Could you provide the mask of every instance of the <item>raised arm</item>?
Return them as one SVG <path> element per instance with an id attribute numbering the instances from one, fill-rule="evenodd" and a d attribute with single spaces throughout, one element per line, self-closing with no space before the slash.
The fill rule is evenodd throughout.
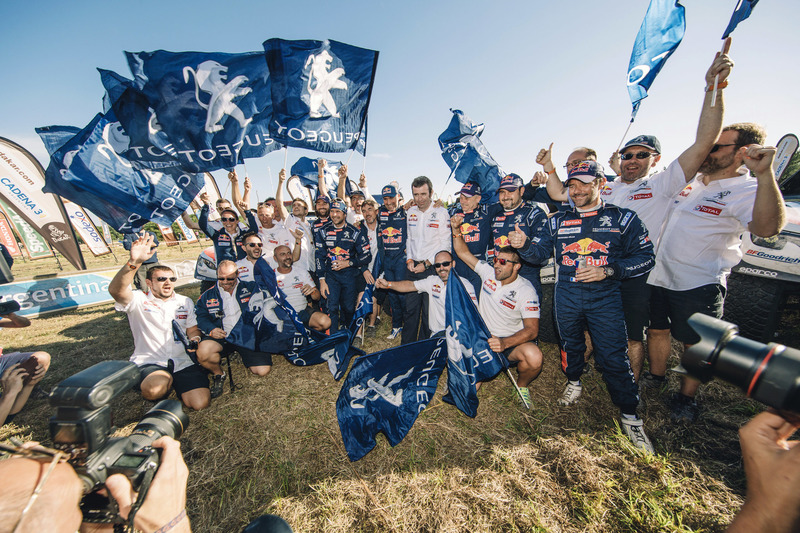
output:
<path id="1" fill-rule="evenodd" d="M 337 197 L 343 199 L 348 207 L 351 205 L 349 196 L 346 195 L 346 183 L 348 174 L 347 173 L 347 165 L 344 164 L 339 167 L 338 172 L 338 180 Z"/>
<path id="2" fill-rule="evenodd" d="M 148 259 L 153 256 L 156 248 L 154 244 L 154 238 L 149 232 L 132 243 L 131 247 L 129 260 L 126 263 L 118 272 L 109 284 L 108 290 L 113 299 L 118 303 L 122 305 L 127 305 L 133 299 L 133 293 L 130 287 L 132 282 L 139 267 Z"/>
<path id="3" fill-rule="evenodd" d="M 325 180 L 324 170 L 327 164 L 326 160 L 321 157 L 318 161 L 318 190 L 320 195 L 329 196 L 329 194 Z"/>
<path id="4" fill-rule="evenodd" d="M 275 196 L 276 202 L 278 209 L 276 214 L 280 214 L 280 220 L 288 220 L 289 213 L 284 204 L 283 197 L 283 192 L 284 184 L 286 180 L 286 170 L 282 168 L 279 174 L 278 184 Z"/>
<path id="5" fill-rule="evenodd" d="M 776 151 L 775 147 L 764 147 L 756 145 L 740 148 L 745 151 L 744 163 L 757 180 L 758 184 L 752 214 L 752 219 L 747 228 L 751 233 L 760 237 L 770 237 L 779 233 L 785 225 L 786 221 L 784 203 L 775 178 L 772 164 Z"/>
<path id="6" fill-rule="evenodd" d="M 566 188 L 557 174 L 555 166 L 552 160 L 552 156 L 553 142 L 548 149 L 541 149 L 537 156 L 536 160 L 543 168 L 544 173 L 547 175 L 546 188 L 548 194 L 553 201 L 564 202 L 568 200 L 567 188 Z"/>
<path id="7" fill-rule="evenodd" d="M 237 209 L 242 216 L 245 217 L 245 213 L 249 208 L 249 203 L 244 206 L 240 205 L 243 200 L 239 188 L 238 176 L 235 170 L 231 170 L 228 174 L 228 177 L 231 183 L 231 197 L 232 203 Z"/>

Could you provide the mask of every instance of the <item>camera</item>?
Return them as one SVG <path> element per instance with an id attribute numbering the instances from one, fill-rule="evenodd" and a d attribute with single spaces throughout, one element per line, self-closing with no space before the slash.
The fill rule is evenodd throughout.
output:
<path id="1" fill-rule="evenodd" d="M 9 301 L 0 302 L 0 316 L 7 315 L 16 312 L 20 310 L 20 304 L 15 300 L 7 300 Z"/>
<path id="2" fill-rule="evenodd" d="M 159 452 L 150 446 L 155 440 L 166 435 L 178 440 L 188 426 L 189 420 L 178 400 L 162 400 L 146 413 L 127 437 L 113 437 L 110 402 L 121 393 L 133 387 L 139 381 L 139 370 L 134 363 L 122 361 L 104 361 L 74 375 L 55 386 L 50 393 L 49 402 L 57 410 L 49 422 L 50 432 L 54 447 L 67 454 L 70 462 L 84 485 L 84 497 L 80 505 L 85 520 L 91 522 L 121 522 L 114 505 L 105 497 L 96 492 L 111 474 L 123 474 L 130 480 L 134 490 L 147 490 L 160 461 Z"/>
<path id="3" fill-rule="evenodd" d="M 800 413 L 800 350 L 773 343 L 767 345 L 738 336 L 738 327 L 733 324 L 695 312 L 689 319 L 689 324 L 702 339 L 686 351 L 682 359 L 682 365 L 690 375 L 705 383 L 713 377 L 718 377 L 739 387 L 750 397 L 776 409 Z"/>

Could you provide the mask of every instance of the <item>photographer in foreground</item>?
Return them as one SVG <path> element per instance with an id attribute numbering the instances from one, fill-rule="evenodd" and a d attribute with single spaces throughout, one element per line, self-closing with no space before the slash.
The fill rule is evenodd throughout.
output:
<path id="1" fill-rule="evenodd" d="M 18 352 L 0 355 L 0 387 L 2 387 L 2 396 L 0 396 L 0 425 L 11 422 L 15 415 L 21 411 L 29 398 L 34 388 L 44 377 L 50 365 L 50 355 L 43 351 L 22 353 Z M 0 315 L 0 328 L 16 328 L 27 327 L 31 325 L 30 320 L 11 311 Z M 18 311 L 20 306 L 13 301 L 0 304 L 4 306 L 12 305 Z"/>

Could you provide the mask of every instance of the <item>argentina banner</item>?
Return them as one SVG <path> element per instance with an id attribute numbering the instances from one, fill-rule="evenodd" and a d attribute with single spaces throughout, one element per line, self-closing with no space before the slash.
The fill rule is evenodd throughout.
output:
<path id="1" fill-rule="evenodd" d="M 287 146 L 299 147 L 321 152 L 343 152 L 352 148 L 365 154 L 366 116 L 377 66 L 378 52 L 334 41 L 300 40 L 293 41 L 274 38 L 263 43 L 270 75 L 273 107 L 273 118 L 268 128 L 273 139 Z"/>
<path id="2" fill-rule="evenodd" d="M 160 50 L 152 52 L 125 53 L 136 85 L 146 97 L 159 125 L 173 146 L 182 167 L 197 172 L 232 168 L 244 159 L 260 157 L 282 147 L 270 137 L 268 129 L 272 113 L 272 107 L 269 76 L 262 52 L 252 52 L 236 54 L 189 52 L 171 52 Z"/>
<path id="3" fill-rule="evenodd" d="M 433 398 L 446 361 L 445 350 L 445 338 L 432 338 L 370 354 L 357 358 L 343 383 L 336 405 L 337 415 L 344 445 L 350 460 L 356 462 L 376 446 L 375 436 L 381 431 L 393 447 L 399 444 L 408 433 L 418 416 Z"/>

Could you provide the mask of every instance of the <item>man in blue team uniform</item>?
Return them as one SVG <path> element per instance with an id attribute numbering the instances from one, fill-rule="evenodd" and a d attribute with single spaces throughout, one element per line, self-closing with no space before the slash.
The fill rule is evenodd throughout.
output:
<path id="1" fill-rule="evenodd" d="M 585 347 L 584 328 L 588 328 L 594 344 L 594 353 L 613 402 L 621 411 L 621 426 L 637 448 L 653 453 L 653 448 L 643 429 L 643 422 L 636 415 L 639 397 L 627 353 L 627 338 L 619 281 L 648 272 L 654 266 L 654 251 L 647 230 L 633 211 L 602 203 L 599 192 L 604 182 L 603 167 L 591 160 L 575 166 L 567 177 L 568 188 L 576 210 L 558 212 L 531 240 L 521 231 L 514 231 L 510 237 L 511 245 L 520 249 L 520 255 L 534 262 L 542 262 L 555 253 L 557 269 L 557 279 L 554 294 L 556 320 L 561 341 L 562 365 L 569 381 L 558 404 L 566 406 L 576 403 L 582 392 L 581 377 L 585 363 L 584 357 Z"/>
<path id="2" fill-rule="evenodd" d="M 221 213 L 222 228 L 218 229 L 209 222 L 209 204 L 207 196 L 200 196 L 204 203 L 198 220 L 199 228 L 214 242 L 215 256 L 217 264 L 224 260 L 237 261 L 244 258 L 246 254 L 242 246 L 242 238 L 246 233 L 258 231 L 258 225 L 254 215 L 250 211 L 246 212 L 247 223 L 249 227 L 243 231 L 239 226 L 239 221 L 237 213 L 231 209 L 224 209 Z"/>
<path id="3" fill-rule="evenodd" d="M 407 216 L 403 207 L 398 205 L 398 191 L 393 185 L 388 185 L 382 188 L 383 204 L 378 211 L 378 245 L 384 273 L 384 279 L 388 281 L 402 281 L 407 279 L 406 255 L 407 229 Z M 392 340 L 402 332 L 405 309 L 405 295 L 391 290 L 388 295 L 392 316 L 392 329 L 388 339 Z"/>
<path id="4" fill-rule="evenodd" d="M 316 269 L 319 276 L 321 295 L 328 299 L 328 310 L 331 321 L 331 332 L 338 331 L 340 327 L 349 327 L 355 311 L 357 292 L 357 276 L 363 275 L 368 283 L 373 283 L 372 277 L 368 270 L 371 257 L 369 242 L 356 227 L 346 222 L 347 208 L 343 200 L 337 199 L 331 203 L 330 215 L 331 221 L 319 230 L 320 239 L 315 243 Z"/>
<path id="5" fill-rule="evenodd" d="M 460 226 L 460 232 L 471 254 L 475 256 L 479 261 L 488 261 L 494 250 L 493 245 L 492 218 L 489 214 L 489 208 L 485 205 L 481 205 L 481 190 L 479 185 L 475 183 L 467 183 L 461 188 L 459 203 L 450 208 L 449 213 L 451 217 L 457 214 L 463 214 L 463 221 Z M 470 281 L 476 294 L 480 294 L 481 279 L 478 274 L 456 255 L 455 262 L 455 270 L 458 275 Z"/>

